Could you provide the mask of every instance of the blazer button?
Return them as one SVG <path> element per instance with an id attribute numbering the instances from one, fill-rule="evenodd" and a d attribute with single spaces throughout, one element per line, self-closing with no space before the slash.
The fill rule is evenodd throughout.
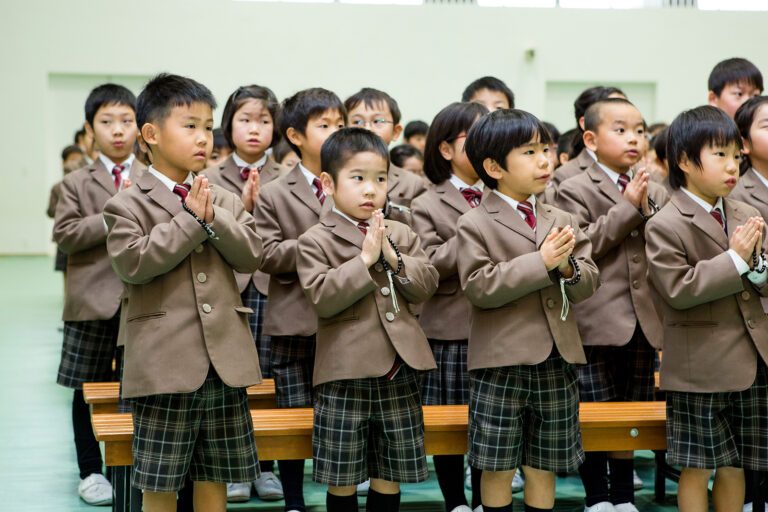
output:
<path id="1" fill-rule="evenodd" d="M 197 280 L 201 283 L 202 283 L 206 282 L 207 278 L 206 274 L 201 272 L 202 273 L 198 273 L 197 278 Z"/>
<path id="2" fill-rule="evenodd" d="M 750 329 L 754 329 L 755 328 L 755 324 L 753 320 L 751 319 L 750 318 L 747 322 L 747 324 Z"/>
<path id="3" fill-rule="evenodd" d="M 385 317 L 388 322 L 393 322 L 395 318 L 395 315 L 391 312 L 387 312 L 385 315 Z"/>
<path id="4" fill-rule="evenodd" d="M 638 289 L 640 288 L 640 282 L 637 280 L 633 280 L 632 283 L 633 288 Z"/>
<path id="5" fill-rule="evenodd" d="M 638 236 L 639 235 L 639 231 L 637 230 L 633 230 L 632 232 L 631 230 L 630 236 L 633 237 L 633 238 Z"/>
<path id="6" fill-rule="evenodd" d="M 632 260 L 634 263 L 638 263 L 640 260 L 640 256 L 636 254 L 634 256 L 633 254 Z"/>
<path id="7" fill-rule="evenodd" d="M 380 263 L 376 263 L 374 266 L 374 270 L 378 272 L 382 272 L 384 269 L 382 264 Z"/>
<path id="8" fill-rule="evenodd" d="M 205 303 L 202 305 L 202 309 L 205 313 L 209 313 L 212 311 L 212 307 L 209 304 Z"/>
<path id="9" fill-rule="evenodd" d="M 546 302 L 546 306 L 550 309 L 551 309 L 554 307 L 555 303 L 554 299 L 548 298 Z"/>
<path id="10" fill-rule="evenodd" d="M 384 287 L 380 289 L 383 296 L 387 296 L 390 294 L 390 290 L 389 287 Z"/>
<path id="11" fill-rule="evenodd" d="M 741 294 L 741 298 L 745 301 L 749 300 L 750 298 L 750 293 L 747 291 L 743 291 Z"/>
<path id="12" fill-rule="evenodd" d="M 199 253 L 198 254 L 203 252 L 203 247 L 202 245 L 198 245 L 194 250 L 195 253 Z"/>

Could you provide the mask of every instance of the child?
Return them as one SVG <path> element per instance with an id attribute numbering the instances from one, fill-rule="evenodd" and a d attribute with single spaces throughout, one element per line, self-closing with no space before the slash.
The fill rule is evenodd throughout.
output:
<path id="1" fill-rule="evenodd" d="M 513 93 L 505 83 L 497 78 L 490 76 L 486 76 L 476 80 L 469 84 L 463 92 L 461 102 L 477 102 L 483 104 L 490 111 L 513 108 L 515 105 Z"/>
<path id="2" fill-rule="evenodd" d="M 229 96 L 223 111 L 220 128 L 228 146 L 235 150 L 225 159 L 203 171 L 210 184 L 218 186 L 239 195 L 247 211 L 253 212 L 260 188 L 289 171 L 267 157 L 266 152 L 276 138 L 274 134 L 274 120 L 278 118 L 279 106 L 271 89 L 256 85 L 241 86 Z M 269 337 L 262 334 L 269 282 L 269 275 L 258 271 L 252 274 L 235 274 L 243 305 L 255 311 L 249 318 L 251 329 L 259 355 L 262 377 L 271 378 L 269 349 L 270 343 Z M 278 500 L 283 498 L 282 488 L 273 471 L 274 461 L 261 461 L 261 476 L 252 484 L 259 498 L 265 500 Z M 251 488 L 250 483 L 230 483 L 227 490 L 228 502 L 249 501 Z"/>
<path id="3" fill-rule="evenodd" d="M 65 176 L 71 172 L 82 167 L 87 164 L 84 159 L 84 154 L 77 144 L 65 147 L 61 154 L 62 160 L 63 175 Z M 48 207 L 46 212 L 48 217 L 53 219 L 55 216 L 56 209 L 61 193 L 62 181 L 58 181 L 51 189 L 49 199 Z M 55 270 L 63 273 L 65 285 L 66 287 L 66 271 L 67 255 L 61 251 L 61 249 L 57 247 L 55 262 Z"/>
<path id="4" fill-rule="evenodd" d="M 300 160 L 298 156 L 293 150 L 285 139 L 280 139 L 278 143 L 274 146 L 272 156 L 275 162 L 289 169 L 293 169 L 298 164 Z"/>
<path id="5" fill-rule="evenodd" d="M 414 146 L 423 154 L 425 147 L 426 137 L 429 129 L 429 125 L 423 121 L 419 120 L 415 120 L 406 124 L 403 134 L 404 136 L 404 143 Z"/>
<path id="6" fill-rule="evenodd" d="M 551 163 L 551 167 L 550 169 L 551 173 L 560 165 L 558 160 L 557 151 L 559 140 L 561 136 L 560 132 L 554 124 L 544 121 L 541 122 L 550 133 L 551 138 L 552 142 L 549 149 L 549 156 Z"/>
<path id="7" fill-rule="evenodd" d="M 569 154 L 573 142 L 573 138 L 576 134 L 581 135 L 580 130 L 574 128 L 561 134 L 557 144 L 557 162 L 556 169 L 558 169 L 564 165 L 569 161 Z"/>
<path id="8" fill-rule="evenodd" d="M 574 365 L 586 362 L 573 313 L 568 313 L 569 302 L 578 302 L 590 296 L 599 285 L 598 272 L 590 257 L 591 245 L 570 214 L 536 201 L 535 196 L 545 189 L 549 171 L 549 133 L 537 118 L 521 110 L 500 110 L 480 118 L 470 130 L 465 144 L 468 158 L 487 188 L 482 204 L 459 218 L 457 241 L 458 273 L 463 291 L 472 304 L 468 359 L 470 385 L 469 412 L 469 465 L 482 470 L 482 502 L 484 512 L 512 512 L 511 483 L 517 466 L 525 469 L 525 511 L 553 510 L 555 494 L 555 472 L 575 470 L 583 459 L 578 414 L 578 380 Z"/>
<path id="9" fill-rule="evenodd" d="M 402 130 L 400 123 L 400 111 L 396 101 L 384 92 L 370 88 L 364 88 L 347 99 L 344 105 L 348 115 L 350 126 L 366 128 L 377 134 L 387 146 L 397 140 Z M 388 203 L 384 210 L 385 217 L 408 224 L 411 222 L 410 208 L 412 200 L 425 192 L 427 188 L 424 180 L 395 166 L 391 166 L 388 177 L 388 188 L 387 193 Z"/>
<path id="10" fill-rule="evenodd" d="M 568 157 L 568 162 L 561 167 L 553 176 L 552 185 L 555 193 L 562 182 L 571 177 L 579 174 L 592 165 L 595 160 L 594 155 L 585 147 L 583 139 L 584 129 L 584 116 L 587 109 L 596 102 L 608 98 L 622 98 L 626 99 L 626 95 L 619 89 L 614 87 L 597 86 L 585 89 L 574 102 L 574 112 L 578 132 L 572 138 L 572 145 Z"/>
<path id="11" fill-rule="evenodd" d="M 424 304 L 420 317 L 420 323 L 430 343 L 438 370 L 426 374 L 422 398 L 424 405 L 446 405 L 467 404 L 469 400 L 469 380 L 466 367 L 467 340 L 469 335 L 470 305 L 460 289 L 458 280 L 456 224 L 460 216 L 479 205 L 483 194 L 483 185 L 464 151 L 467 133 L 476 120 L 489 112 L 481 103 L 453 103 L 439 112 L 433 121 L 427 139 L 427 156 L 426 175 L 435 187 L 415 200 L 413 204 L 413 228 L 420 237 L 424 250 L 439 273 L 440 285 L 436 294 Z M 467 503 L 464 493 L 464 455 L 435 455 L 434 459 L 435 471 L 445 502 L 446 511 L 466 512 Z M 472 509 L 480 505 L 479 471 L 472 468 Z"/>
<path id="12" fill-rule="evenodd" d="M 221 128 L 216 128 L 213 132 L 213 149 L 207 163 L 210 166 L 214 165 L 223 161 L 232 153 L 232 149 L 224 135 Z"/>
<path id="13" fill-rule="evenodd" d="M 394 147 L 390 152 L 390 157 L 392 164 L 418 176 L 424 176 L 424 171 L 423 167 L 424 163 L 424 158 L 422 152 L 415 147 L 408 144 L 402 144 Z"/>
<path id="14" fill-rule="evenodd" d="M 210 511 L 226 510 L 226 482 L 254 481 L 259 472 L 253 428 L 245 387 L 261 382 L 258 356 L 248 324 L 250 309 L 242 306 L 233 271 L 250 274 L 259 266 L 262 246 L 253 219 L 237 195 L 216 186 L 209 188 L 207 178 L 193 174 L 203 169 L 212 144 L 214 98 L 206 87 L 186 77 L 160 74 L 147 84 L 137 100 L 137 118 L 142 139 L 150 151 L 153 164 L 135 185 L 106 203 L 104 215 L 110 230 L 107 243 L 112 266 L 125 284 L 127 322 L 122 325 L 125 355 L 121 395 L 130 401 L 133 417 L 133 486 L 143 491 L 144 511 L 176 511 L 176 495 L 188 472 L 194 483 L 195 509 Z"/>
<path id="15" fill-rule="evenodd" d="M 94 142 L 93 133 L 87 131 L 84 126 L 76 132 L 74 138 L 74 144 L 80 148 L 84 155 L 87 165 L 92 164 L 98 156 L 99 151 L 96 148 Z"/>
<path id="16" fill-rule="evenodd" d="M 424 445 L 423 415 L 419 400 L 419 371 L 436 368 L 425 336 L 406 304 L 424 302 L 437 289 L 437 272 L 423 252 L 419 239 L 405 224 L 384 219 L 381 209 L 386 203 L 388 163 L 387 147 L 378 136 L 361 128 L 347 128 L 331 135 L 321 147 L 323 191 L 334 200 L 334 210 L 325 214 L 317 224 L 299 237 L 296 267 L 300 283 L 319 320 L 313 384 L 316 388 L 313 435 L 314 481 L 329 485 L 326 501 L 328 512 L 352 512 L 357 510 L 356 485 L 371 477 L 366 509 L 373 512 L 397 512 L 400 500 L 399 483 L 426 481 L 428 474 Z"/>
<path id="17" fill-rule="evenodd" d="M 112 503 L 112 487 L 102 474 L 102 457 L 91 426 L 89 407 L 83 401 L 82 383 L 116 380 L 112 370 L 120 317 L 120 302 L 123 286 L 111 267 L 105 246 L 107 231 L 102 214 L 106 201 L 141 176 L 146 168 L 135 160 L 132 150 L 137 133 L 134 105 L 135 97 L 127 88 L 115 84 L 104 84 L 91 91 L 85 103 L 85 130 L 101 151 L 94 162 L 64 177 L 56 210 L 52 237 L 67 256 L 67 282 L 63 315 L 64 326 L 63 345 L 57 381 L 61 385 L 74 389 L 72 420 L 80 475 L 79 496 L 92 506 Z"/>
<path id="18" fill-rule="evenodd" d="M 563 182 L 558 190 L 556 205 L 573 214 L 592 243 L 592 257 L 599 269 L 602 286 L 591 298 L 576 306 L 575 311 L 581 337 L 586 350 L 588 365 L 579 369 L 582 401 L 649 401 L 654 399 L 654 372 L 655 350 L 660 346 L 662 325 L 647 282 L 647 266 L 643 233 L 645 223 L 669 198 L 661 185 L 649 181 L 648 172 L 642 169 L 634 173 L 630 169 L 639 160 L 645 135 L 641 113 L 626 99 L 609 98 L 592 104 L 584 114 L 584 144 L 597 158 L 585 171 Z M 590 512 L 605 511 L 634 512 L 633 452 L 589 452 L 580 472 L 586 492 L 586 510 Z M 610 493 L 608 484 L 606 462 L 610 467 Z"/>
<path id="19" fill-rule="evenodd" d="M 326 198 L 320 181 L 321 167 L 320 153 L 323 142 L 334 132 L 344 127 L 346 120 L 346 111 L 337 96 L 329 90 L 312 88 L 297 93 L 283 102 L 280 120 L 280 133 L 301 158 L 300 163 L 285 175 L 267 184 L 260 190 L 256 203 L 255 216 L 259 233 L 264 241 L 264 256 L 261 270 L 270 275 L 267 305 L 262 333 L 271 337 L 270 366 L 275 383 L 277 408 L 312 407 L 312 379 L 317 319 L 298 281 L 296 265 L 296 250 L 298 237 L 318 222 L 322 212 L 332 209 L 333 200 Z M 278 464 L 283 486 L 286 511 L 305 511 L 303 492 L 303 460 L 280 460 Z"/>
<path id="20" fill-rule="evenodd" d="M 667 396 L 667 457 L 670 464 L 683 466 L 678 487 L 678 506 L 681 512 L 708 511 L 708 482 L 716 468 L 712 497 L 715 510 L 741 510 L 744 502 L 744 470 L 768 471 L 768 372 L 766 368 L 768 323 L 758 297 L 767 295 L 765 261 L 761 255 L 764 242 L 764 222 L 755 208 L 727 197 L 738 181 L 741 138 L 736 126 L 725 112 L 708 105 L 681 113 L 670 126 L 668 146 L 669 178 L 674 191 L 670 202 L 648 223 L 646 231 L 650 281 L 663 299 L 665 322 L 660 382 Z"/>
<path id="21" fill-rule="evenodd" d="M 763 90 L 763 77 L 758 68 L 748 60 L 741 58 L 731 58 L 720 62 L 713 68 L 708 80 L 708 104 L 720 108 L 733 118 L 738 107 L 752 97 L 760 95 Z"/>

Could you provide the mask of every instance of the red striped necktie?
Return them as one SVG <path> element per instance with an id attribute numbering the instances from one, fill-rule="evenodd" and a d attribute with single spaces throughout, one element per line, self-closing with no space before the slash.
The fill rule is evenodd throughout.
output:
<path id="1" fill-rule="evenodd" d="M 625 174 L 620 174 L 622 175 L 619 175 L 617 183 L 619 187 L 621 194 L 623 195 L 626 189 L 626 188 L 630 181 L 630 177 Z"/>
<path id="2" fill-rule="evenodd" d="M 320 179 L 316 177 L 313 181 L 313 185 L 316 189 L 315 194 L 319 201 L 322 206 L 324 203 L 325 197 L 326 197 L 323 191 L 322 186 Z"/>
<path id="3" fill-rule="evenodd" d="M 121 175 L 122 171 L 126 168 L 122 165 L 115 165 L 112 170 L 112 172 L 114 179 L 115 189 L 119 190 L 122 179 Z"/>
<path id="4" fill-rule="evenodd" d="M 183 204 L 186 199 L 191 188 L 191 184 L 183 183 L 174 185 L 173 193 L 177 195 L 180 199 Z"/>
<path id="5" fill-rule="evenodd" d="M 517 209 L 525 215 L 525 221 L 533 231 L 536 227 L 536 218 L 534 212 L 533 207 L 531 203 L 527 201 L 518 202 Z"/>

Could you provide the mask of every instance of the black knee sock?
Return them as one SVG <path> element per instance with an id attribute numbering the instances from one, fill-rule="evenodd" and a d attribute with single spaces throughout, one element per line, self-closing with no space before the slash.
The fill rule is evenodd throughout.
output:
<path id="1" fill-rule="evenodd" d="M 437 455 L 433 457 L 436 476 L 445 501 L 445 510 L 448 512 L 459 506 L 468 504 L 464 492 L 464 455 Z"/>
<path id="2" fill-rule="evenodd" d="M 262 473 L 269 472 L 274 472 L 274 461 L 272 460 L 260 460 L 260 469 Z"/>
<path id="3" fill-rule="evenodd" d="M 396 512 L 399 510 L 400 500 L 400 493 L 392 494 L 382 494 L 370 489 L 366 501 L 366 512 Z"/>
<path id="4" fill-rule="evenodd" d="M 328 512 L 358 512 L 358 502 L 357 495 L 355 494 L 348 496 L 337 496 L 328 492 L 326 496 L 326 507 Z"/>
<path id="5" fill-rule="evenodd" d="M 481 484 L 482 470 L 477 469 L 473 467 L 470 467 L 471 475 L 472 500 L 472 504 L 471 506 L 473 510 L 482 504 L 481 488 Z"/>
<path id="6" fill-rule="evenodd" d="M 617 459 L 609 458 L 608 462 L 610 469 L 610 494 L 611 502 L 615 505 L 634 501 L 634 490 L 633 477 L 634 459 Z"/>
<path id="7" fill-rule="evenodd" d="M 283 487 L 285 503 L 284 511 L 295 510 L 302 512 L 306 510 L 303 493 L 304 462 L 303 458 L 302 460 L 278 460 L 278 466 Z"/>
<path id="8" fill-rule="evenodd" d="M 511 501 L 508 505 L 500 507 L 492 507 L 485 505 L 483 505 L 483 512 L 512 512 L 513 510 L 513 505 Z"/>
<path id="9" fill-rule="evenodd" d="M 95 438 L 91 422 L 89 406 L 85 403 L 82 390 L 75 390 L 74 394 L 72 410 L 72 418 L 75 444 L 79 470 L 81 480 L 94 473 L 102 473 L 103 462 L 98 443 Z"/>
<path id="10" fill-rule="evenodd" d="M 585 461 L 579 469 L 579 473 L 581 477 L 585 490 L 586 496 L 585 501 L 587 508 L 601 502 L 605 502 L 610 500 L 607 476 L 607 452 L 589 452 L 585 454 Z"/>
<path id="11" fill-rule="evenodd" d="M 544 509 L 533 507 L 527 504 L 525 504 L 525 512 L 552 512 L 553 508 Z"/>
<path id="12" fill-rule="evenodd" d="M 194 485 L 188 473 L 183 487 L 177 494 L 177 512 L 194 512 L 194 500 L 193 495 Z"/>

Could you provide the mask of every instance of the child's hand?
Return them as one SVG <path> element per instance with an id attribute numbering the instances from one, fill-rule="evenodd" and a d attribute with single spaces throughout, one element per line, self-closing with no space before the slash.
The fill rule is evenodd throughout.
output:
<path id="1" fill-rule="evenodd" d="M 748 264 L 752 265 L 752 252 L 756 249 L 759 254 L 761 248 L 756 244 L 761 241 L 764 222 L 762 218 L 758 217 L 752 217 L 743 225 L 737 227 L 732 236 L 730 241 L 729 248 L 733 250 Z"/>
<path id="2" fill-rule="evenodd" d="M 539 251 L 544 262 L 546 269 L 550 271 L 556 268 L 562 269 L 567 271 L 568 265 L 568 258 L 572 252 L 575 245 L 575 235 L 571 226 L 567 226 L 561 229 L 553 228 L 543 243 Z"/>
<path id="3" fill-rule="evenodd" d="M 251 169 L 248 178 L 245 183 L 241 196 L 242 201 L 247 211 L 253 212 L 260 188 L 260 178 L 259 173 L 256 169 Z"/>
<path id="4" fill-rule="evenodd" d="M 382 240 L 384 233 L 383 216 L 380 210 L 376 210 L 371 218 L 363 244 L 361 253 L 361 257 L 367 269 L 376 262 L 377 262 L 381 254 Z"/>
<path id="5" fill-rule="evenodd" d="M 208 188 L 208 184 L 207 179 L 202 176 L 196 176 L 194 179 L 189 192 L 185 200 L 185 204 L 196 214 L 199 219 L 204 219 L 206 212 L 206 205 L 207 201 L 204 190 Z M 202 184 L 205 180 L 205 185 Z"/>
<path id="6" fill-rule="evenodd" d="M 122 189 L 126 189 L 130 187 L 132 184 L 129 178 L 125 178 L 127 179 L 124 179 L 122 185 Z"/>
<path id="7" fill-rule="evenodd" d="M 633 178 L 627 185 L 623 195 L 634 207 L 642 209 L 646 215 L 650 214 L 650 211 L 648 203 L 648 197 L 647 193 L 649 176 L 645 169 L 641 169 L 637 172 L 636 172 Z"/>
<path id="8" fill-rule="evenodd" d="M 204 182 L 205 186 L 204 193 L 206 198 L 205 215 L 204 222 L 207 224 L 211 224 L 214 219 L 214 213 L 212 199 L 212 193 L 208 185 L 207 178 L 204 178 Z"/>

